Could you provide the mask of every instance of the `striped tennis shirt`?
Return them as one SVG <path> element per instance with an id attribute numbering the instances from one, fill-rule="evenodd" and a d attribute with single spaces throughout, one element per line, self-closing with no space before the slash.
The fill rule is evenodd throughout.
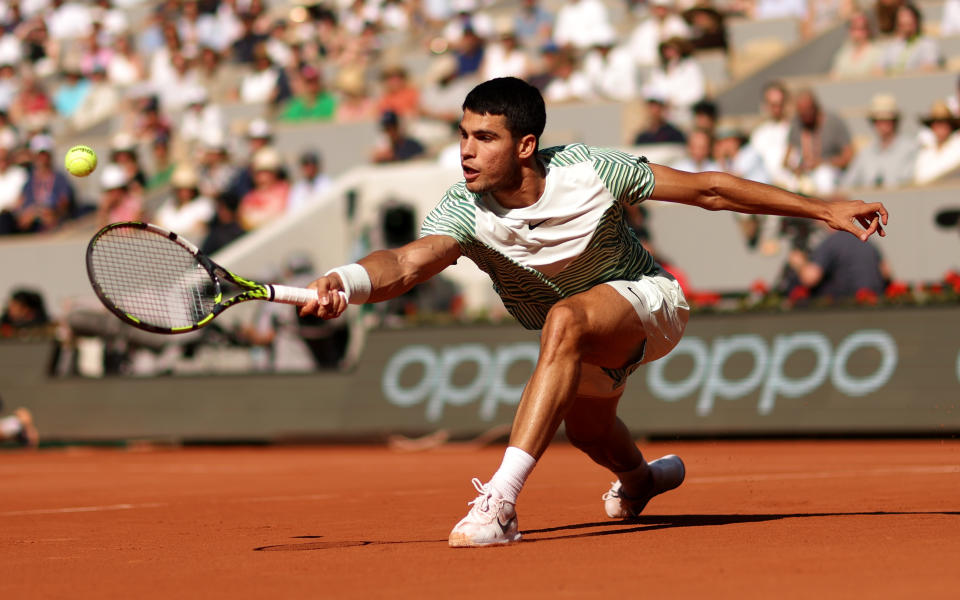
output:
<path id="1" fill-rule="evenodd" d="M 537 156 L 547 171 L 543 195 L 531 206 L 512 209 L 501 207 L 491 194 L 479 194 L 468 191 L 463 181 L 449 188 L 440 202 L 425 218 L 419 235 L 447 235 L 457 240 L 463 253 L 489 275 L 506 308 L 526 329 L 540 329 L 551 306 L 561 299 L 587 290 L 601 283 L 617 280 L 638 280 L 655 272 L 659 267 L 637 239 L 625 219 L 623 205 L 643 202 L 653 192 L 654 178 L 646 159 L 615 150 L 574 144 L 541 150 Z"/>

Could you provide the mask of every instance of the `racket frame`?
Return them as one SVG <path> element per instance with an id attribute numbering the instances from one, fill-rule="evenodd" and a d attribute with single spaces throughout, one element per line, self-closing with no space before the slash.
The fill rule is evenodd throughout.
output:
<path id="1" fill-rule="evenodd" d="M 300 304 L 305 292 L 316 294 L 314 290 L 258 283 L 235 274 L 225 269 L 201 252 L 197 246 L 177 234 L 159 226 L 150 223 L 130 221 L 109 224 L 97 232 L 88 244 L 86 255 L 86 263 L 88 278 L 96 295 L 105 306 L 109 310 L 124 322 L 146 331 L 163 334 L 174 334 L 190 332 L 201 328 L 208 324 L 219 314 L 233 305 L 252 300 L 265 300 L 296 304 Z M 116 306 L 94 278 L 93 253 L 97 242 L 107 233 L 118 228 L 133 228 L 148 231 L 166 238 L 186 249 L 206 271 L 214 286 L 214 303 L 210 312 L 191 326 L 172 327 L 161 327 L 144 322 Z M 223 279 L 245 290 L 239 294 L 224 300 L 221 283 Z M 278 297 L 277 288 L 282 288 Z"/>

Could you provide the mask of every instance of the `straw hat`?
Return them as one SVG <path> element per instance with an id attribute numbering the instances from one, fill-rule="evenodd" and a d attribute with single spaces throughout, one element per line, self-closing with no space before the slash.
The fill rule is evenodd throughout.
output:
<path id="1" fill-rule="evenodd" d="M 257 151 L 252 158 L 252 166 L 255 171 L 278 171 L 282 165 L 282 158 L 277 150 L 268 146 Z"/>
<path id="2" fill-rule="evenodd" d="M 897 120 L 900 116 L 900 112 L 896 97 L 890 94 L 881 93 L 876 95 L 872 98 L 869 113 L 869 120 Z"/>
<path id="3" fill-rule="evenodd" d="M 923 124 L 929 127 L 933 123 L 939 121 L 945 121 L 949 123 L 954 130 L 960 128 L 960 121 L 950 110 L 946 103 L 942 100 L 937 100 L 932 104 L 929 114 L 924 116 L 920 119 Z"/>
<path id="4" fill-rule="evenodd" d="M 191 166 L 187 165 L 179 165 L 174 171 L 171 176 L 171 183 L 174 188 L 196 188 L 199 182 L 197 174 Z"/>

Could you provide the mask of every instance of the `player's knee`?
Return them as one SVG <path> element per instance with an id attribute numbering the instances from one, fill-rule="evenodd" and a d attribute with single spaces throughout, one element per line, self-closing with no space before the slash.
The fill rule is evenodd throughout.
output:
<path id="1" fill-rule="evenodd" d="M 573 307 L 565 303 L 561 302 L 553 306 L 548 313 L 542 330 L 541 341 L 541 355 L 549 356 L 556 352 L 570 352 L 579 354 L 584 331 L 583 315 Z"/>

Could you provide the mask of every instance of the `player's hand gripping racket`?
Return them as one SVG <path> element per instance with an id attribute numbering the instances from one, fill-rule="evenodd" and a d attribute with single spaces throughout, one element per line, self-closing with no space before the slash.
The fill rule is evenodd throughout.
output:
<path id="1" fill-rule="evenodd" d="M 235 275 L 214 262 L 190 242 L 167 230 L 152 224 L 136 222 L 112 223 L 100 230 L 89 243 L 86 255 L 87 272 L 94 291 L 107 308 L 124 321 L 146 331 L 169 334 L 188 332 L 207 325 L 215 317 L 230 306 L 250 300 L 265 300 L 302 306 L 317 298 L 317 290 L 279 285 L 261 284 Z"/>

